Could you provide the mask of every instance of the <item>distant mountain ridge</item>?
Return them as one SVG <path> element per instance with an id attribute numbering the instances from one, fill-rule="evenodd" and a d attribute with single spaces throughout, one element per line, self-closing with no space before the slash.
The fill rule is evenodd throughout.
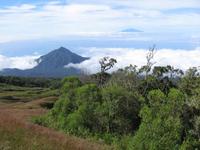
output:
<path id="1" fill-rule="evenodd" d="M 142 31 L 137 29 L 131 28 L 127 28 L 129 29 L 125 29 L 120 32 L 129 33 L 140 32 L 144 32 Z"/>
<path id="2" fill-rule="evenodd" d="M 38 65 L 31 69 L 24 70 L 16 69 L 4 69 L 4 70 L 0 72 L 0 75 L 10 76 L 14 76 L 33 77 L 61 77 L 73 75 L 77 75 L 81 73 L 81 70 L 79 69 L 74 68 L 70 67 L 70 68 L 63 67 L 71 63 L 78 64 L 88 59 L 90 59 L 89 58 L 78 55 L 63 47 L 57 48 L 59 49 L 54 50 L 47 54 L 42 56 L 39 58 L 35 60 L 38 64 Z"/>

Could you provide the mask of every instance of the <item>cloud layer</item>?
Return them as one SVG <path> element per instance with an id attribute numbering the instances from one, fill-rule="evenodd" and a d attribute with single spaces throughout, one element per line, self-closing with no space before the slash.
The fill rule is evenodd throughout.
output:
<path id="1" fill-rule="evenodd" d="M 36 3 L 23 4 L 15 6 L 0 7 L 0 43 L 10 41 L 29 39 L 35 39 L 66 35 L 71 36 L 71 35 L 82 36 L 103 36 L 112 34 L 116 35 L 116 32 L 118 32 L 128 28 L 135 28 L 146 32 L 159 33 L 159 38 L 165 37 L 170 33 L 171 37 L 177 36 L 177 38 L 184 36 L 191 38 L 199 35 L 200 31 L 199 27 L 200 25 L 200 15 L 199 11 L 194 11 L 200 9 L 200 1 L 198 0 L 157 0 L 139 0 L 104 0 L 100 1 L 86 0 L 71 0 L 67 3 L 63 3 L 60 1 L 49 2 L 40 4 Z"/>
<path id="2" fill-rule="evenodd" d="M 28 69 L 32 68 L 38 64 L 35 61 L 36 58 L 39 58 L 39 56 L 31 56 L 15 57 L 8 57 L 1 55 L 0 56 L 0 70 L 7 68 L 16 68 L 24 70 L 22 69 Z"/>
<path id="3" fill-rule="evenodd" d="M 100 70 L 99 61 L 102 57 L 107 56 L 117 59 L 118 63 L 116 65 L 113 69 L 114 70 L 121 68 L 123 68 L 130 65 L 130 64 L 139 66 L 145 65 L 146 61 L 146 55 L 148 51 L 143 49 L 138 49 L 110 48 L 101 49 L 97 48 L 91 48 L 90 50 L 85 53 L 83 53 L 87 56 L 91 56 L 91 59 L 85 61 L 80 64 L 70 64 L 65 67 L 74 67 L 85 70 L 86 71 L 91 73 L 95 73 L 99 71 Z M 171 65 L 184 70 L 194 66 L 200 66 L 200 48 L 196 48 L 195 50 L 183 50 L 179 49 L 175 50 L 171 49 L 161 49 L 157 51 L 155 55 L 154 60 L 156 63 L 155 65 L 159 65 L 163 66 L 167 65 Z"/>
<path id="4" fill-rule="evenodd" d="M 82 54 L 80 55 L 86 56 L 92 58 L 79 64 L 70 64 L 64 67 L 73 67 L 77 68 L 82 69 L 90 73 L 95 73 L 99 71 L 100 71 L 100 69 L 99 60 L 104 57 L 107 56 L 117 59 L 117 63 L 118 62 L 112 70 L 112 71 L 121 68 L 123 68 L 131 64 L 133 65 L 137 65 L 139 67 L 146 64 L 146 55 L 148 51 L 145 49 L 122 48 L 121 48 L 89 48 L 85 49 L 82 49 Z M 173 49 L 158 49 L 155 55 L 154 60 L 156 63 L 155 65 L 159 65 L 163 66 L 167 65 L 171 65 L 184 70 L 194 66 L 200 66 L 200 47 L 193 50 Z M 34 60 L 38 58 L 39 58 L 39 55 L 32 56 L 12 57 L 8 57 L 1 55 L 0 56 L 0 70 L 5 68 L 9 68 L 28 69 L 35 67 L 37 64 Z"/>

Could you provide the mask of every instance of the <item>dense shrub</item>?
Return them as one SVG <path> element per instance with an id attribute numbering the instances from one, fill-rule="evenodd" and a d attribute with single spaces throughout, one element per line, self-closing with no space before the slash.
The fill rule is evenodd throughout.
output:
<path id="1" fill-rule="evenodd" d="M 113 144 L 116 149 L 124 150 L 128 149 L 133 150 L 172 150 L 191 150 L 200 148 L 200 87 L 199 85 L 200 77 L 196 72 L 196 70 L 189 70 L 183 77 L 181 71 L 170 66 L 164 67 L 157 67 L 152 74 L 148 73 L 145 77 L 142 73 L 137 71 L 135 66 L 130 66 L 128 67 L 117 71 L 109 75 L 109 76 L 104 83 L 99 84 L 98 78 L 94 81 L 94 77 L 98 77 L 99 74 L 87 78 L 87 81 L 81 81 L 76 77 L 68 77 L 63 79 L 60 97 L 48 114 L 35 119 L 35 122 L 39 124 L 57 129 L 77 136 L 94 138 L 98 140 L 102 140 L 109 144 Z"/>
<path id="2" fill-rule="evenodd" d="M 183 94 L 179 91 L 174 89 L 171 89 L 168 95 L 169 96 L 164 95 L 160 90 L 151 91 L 148 95 L 149 101 L 149 105 L 143 107 L 140 113 L 142 120 L 140 127 L 133 139 L 133 141 L 130 145 L 130 149 L 147 149 L 151 150 L 158 149 L 176 149 L 180 146 L 181 140 L 181 135 L 183 127 L 181 123 L 181 111 L 183 107 L 184 102 L 184 98 Z"/>

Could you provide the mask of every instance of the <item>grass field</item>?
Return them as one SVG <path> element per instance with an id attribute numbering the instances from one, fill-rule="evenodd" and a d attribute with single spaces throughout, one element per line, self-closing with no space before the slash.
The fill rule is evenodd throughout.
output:
<path id="1" fill-rule="evenodd" d="M 32 124 L 30 120 L 33 116 L 37 116 L 48 112 L 48 108 L 52 107 L 54 102 L 58 99 L 58 90 L 53 90 L 46 88 L 32 88 L 20 87 L 2 84 L 0 84 L 0 150 L 96 150 L 109 149 L 111 148 L 101 143 L 96 143 L 96 142 L 78 138 L 77 137 L 69 136 L 60 132 L 47 128 L 38 125 Z"/>
<path id="2" fill-rule="evenodd" d="M 0 84 L 0 102 L 6 103 L 21 102 L 27 102 L 31 101 L 35 99 L 47 97 L 52 96 L 57 96 L 59 95 L 59 91 L 57 90 L 52 90 L 48 88 L 39 88 L 21 87 L 15 86 L 3 84 Z"/>

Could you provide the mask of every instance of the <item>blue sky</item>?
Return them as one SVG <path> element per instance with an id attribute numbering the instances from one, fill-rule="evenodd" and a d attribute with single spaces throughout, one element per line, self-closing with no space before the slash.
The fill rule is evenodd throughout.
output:
<path id="1" fill-rule="evenodd" d="M 148 49 L 149 46 L 156 44 L 159 49 L 166 49 L 175 50 L 180 49 L 188 51 L 196 50 L 200 45 L 200 0 L 115 0 L 0 0 L 0 56 L 9 57 L 35 56 L 44 54 L 60 46 L 64 46 L 82 55 L 93 55 L 85 52 L 96 49 L 102 49 L 101 53 L 106 53 L 107 48 L 112 48 L 121 49 L 124 53 L 128 49 Z"/>

